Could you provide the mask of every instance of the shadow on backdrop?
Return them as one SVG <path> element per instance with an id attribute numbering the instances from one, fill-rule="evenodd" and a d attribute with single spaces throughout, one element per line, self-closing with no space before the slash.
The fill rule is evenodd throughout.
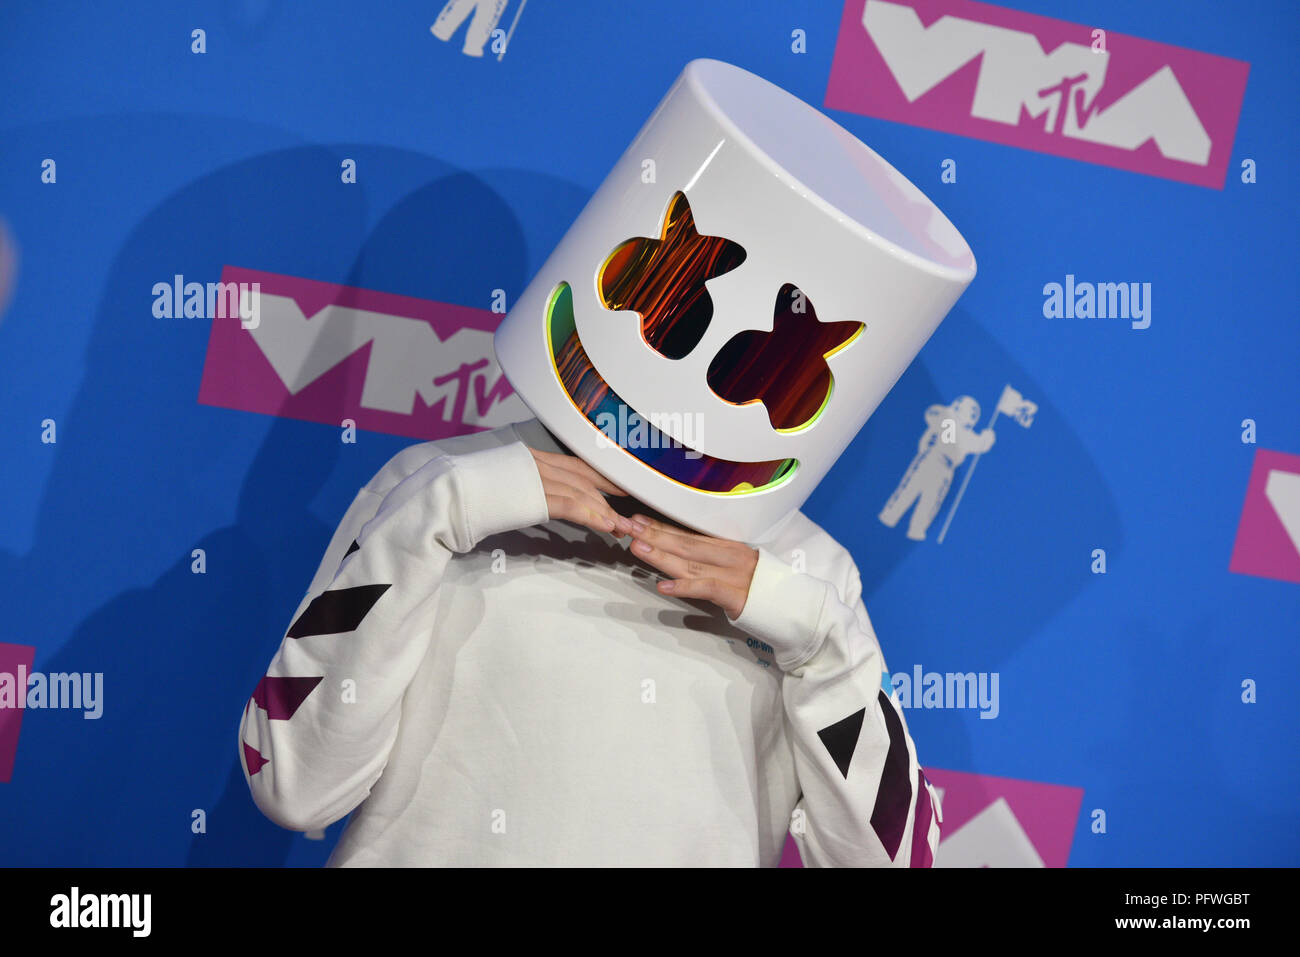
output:
<path id="1" fill-rule="evenodd" d="M 495 287 L 516 296 L 528 277 L 524 234 L 510 204 L 482 179 L 429 157 L 384 147 L 349 146 L 345 153 L 319 147 L 287 149 L 236 163 L 191 183 L 149 213 L 130 233 L 113 263 L 95 315 L 82 381 L 70 411 L 59 420 L 60 438 L 29 555 L 0 554 L 0 572 L 16 594 L 43 594 L 57 580 L 73 596 L 85 562 L 157 566 L 161 555 L 177 557 L 148 587 L 124 591 L 86 616 L 65 644 L 47 660 L 38 653 L 34 670 L 104 673 L 104 714 L 89 722 L 76 710 L 29 712 L 23 724 L 17 767 L 5 795 L 26 835 L 5 849 L 10 865 L 279 865 L 297 856 L 323 861 L 342 824 L 330 828 L 327 842 L 311 842 L 270 822 L 253 805 L 237 759 L 237 730 L 243 706 L 270 661 L 351 497 L 410 438 L 361 433 L 356 447 L 341 444 L 337 427 L 198 405 L 196 401 L 210 321 L 153 318 L 149 289 L 179 273 L 189 281 L 216 281 L 227 264 L 455 303 L 486 306 Z M 483 171 L 568 225 L 588 196 L 572 185 L 526 171 Z M 363 187 L 339 184 L 341 156 L 356 157 L 364 170 L 417 184 L 367 230 L 373 199 Z M 113 117 L 114 135 L 129 143 L 131 121 L 157 125 L 158 117 Z M 191 572 L 191 550 L 205 551 L 206 574 Z M 206 813 L 206 834 L 190 830 L 195 808 Z M 230 513 L 229 523 L 219 528 L 199 516 Z M 259 443 L 251 462 L 241 449 Z"/>

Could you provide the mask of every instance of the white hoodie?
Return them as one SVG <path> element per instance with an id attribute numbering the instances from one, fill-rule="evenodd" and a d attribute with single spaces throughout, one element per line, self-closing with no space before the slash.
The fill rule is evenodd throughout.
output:
<path id="1" fill-rule="evenodd" d="M 776 866 L 789 830 L 808 866 L 930 866 L 938 843 L 941 812 L 935 791 L 921 772 L 903 713 L 882 687 L 885 662 L 863 603 L 857 567 L 845 549 L 800 512 L 762 542 L 745 608 L 735 621 L 711 603 L 660 595 L 653 584 L 662 576 L 627 550 L 628 541 L 549 517 L 540 477 L 528 448 L 563 451 L 536 419 L 476 434 L 412 445 L 392 458 L 359 493 L 344 516 L 270 666 L 243 711 L 238 752 L 253 799 L 270 819 L 291 830 L 319 830 L 353 812 L 328 866 Z M 629 514 L 628 499 L 610 498 L 616 509 Z"/>

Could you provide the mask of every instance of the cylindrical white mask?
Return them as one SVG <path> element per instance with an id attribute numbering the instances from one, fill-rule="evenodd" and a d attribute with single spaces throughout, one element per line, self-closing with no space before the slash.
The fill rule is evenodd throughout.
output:
<path id="1" fill-rule="evenodd" d="M 511 384 L 538 418 L 577 455 L 647 504 L 687 526 L 716 536 L 754 542 L 800 507 L 892 387 L 976 274 L 975 260 L 966 242 L 937 207 L 877 154 L 815 108 L 749 72 L 714 59 L 691 61 L 505 318 L 494 337 L 497 359 Z"/>

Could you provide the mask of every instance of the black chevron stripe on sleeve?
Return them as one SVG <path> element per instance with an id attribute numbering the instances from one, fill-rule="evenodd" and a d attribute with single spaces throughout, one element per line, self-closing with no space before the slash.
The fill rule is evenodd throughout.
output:
<path id="1" fill-rule="evenodd" d="M 388 584 L 373 584 L 325 591 L 311 602 L 289 629 L 286 637 L 297 638 L 329 634 L 336 634 L 354 631 L 379 599 L 392 586 Z"/>

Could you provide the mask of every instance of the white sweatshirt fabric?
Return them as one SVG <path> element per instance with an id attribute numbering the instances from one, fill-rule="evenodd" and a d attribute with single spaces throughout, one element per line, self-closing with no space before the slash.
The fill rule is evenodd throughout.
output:
<path id="1" fill-rule="evenodd" d="M 661 574 L 628 551 L 629 541 L 549 518 L 540 476 L 529 450 L 564 451 L 536 419 L 486 432 L 412 445 L 392 458 L 359 493 L 344 516 L 265 674 L 244 709 L 239 731 L 239 756 L 253 799 L 268 818 L 289 830 L 318 830 L 352 814 L 327 866 L 776 866 L 789 830 L 807 866 L 931 866 L 942 813 L 934 790 L 921 771 L 903 713 L 882 680 L 886 664 L 863 602 L 857 568 L 845 548 L 800 512 L 756 546 L 760 555 L 743 612 L 734 621 L 712 603 L 672 598 L 654 589 Z M 625 515 L 641 503 L 610 497 Z"/>

